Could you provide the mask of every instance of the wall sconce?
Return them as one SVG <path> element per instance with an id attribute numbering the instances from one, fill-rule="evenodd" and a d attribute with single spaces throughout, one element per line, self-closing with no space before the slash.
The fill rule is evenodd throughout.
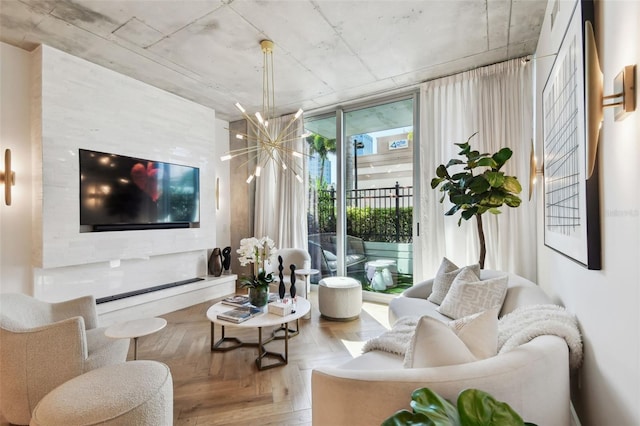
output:
<path id="1" fill-rule="evenodd" d="M 11 168 L 11 150 L 6 148 L 4 159 L 4 171 L 0 171 L 0 183 L 3 183 L 5 187 L 4 190 L 5 205 L 10 206 L 11 204 L 11 195 L 12 188 L 15 184 L 15 172 Z"/>
<path id="2" fill-rule="evenodd" d="M 635 111 L 635 79 L 636 65 L 625 66 L 621 72 L 614 78 L 614 94 L 603 96 L 603 75 L 600 67 L 593 27 L 590 21 L 585 21 L 585 65 L 586 125 L 587 153 L 587 179 L 591 177 L 595 166 L 599 135 L 603 119 L 603 108 L 608 107 L 615 107 L 614 116 L 615 121 L 619 121 L 625 118 L 631 112 Z M 604 104 L 604 100 L 613 99 L 615 102 Z"/>
<path id="3" fill-rule="evenodd" d="M 216 210 L 219 210 L 220 208 L 220 179 L 216 177 L 215 197 L 216 201 Z"/>
<path id="4" fill-rule="evenodd" d="M 534 147 L 533 140 L 531 140 L 530 155 L 530 162 L 529 167 L 530 165 L 529 182 L 529 195 L 528 199 L 531 201 L 533 193 L 533 189 L 536 183 L 536 165 L 537 163 L 534 151 Z"/>

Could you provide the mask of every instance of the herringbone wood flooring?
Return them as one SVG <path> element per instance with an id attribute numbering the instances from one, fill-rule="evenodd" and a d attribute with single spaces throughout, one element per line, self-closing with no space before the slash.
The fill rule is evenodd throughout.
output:
<path id="1" fill-rule="evenodd" d="M 335 365 L 346 361 L 359 354 L 363 343 L 388 329 L 387 306 L 365 302 L 360 319 L 349 322 L 334 322 L 321 319 L 317 306 L 317 291 L 309 294 L 312 305 L 311 320 L 300 319 L 300 334 L 289 341 L 289 362 L 286 366 L 260 371 L 254 366 L 258 348 L 246 347 L 222 353 L 210 351 L 210 322 L 206 317 L 207 310 L 217 299 L 164 315 L 168 323 L 166 328 L 157 333 L 139 338 L 138 359 L 151 359 L 166 363 L 171 369 L 174 385 L 174 426 L 232 425 L 311 425 L 311 372 L 314 367 L 322 365 Z M 257 341 L 257 331 L 245 330 L 236 334 L 237 329 L 227 328 L 227 336 L 236 336 L 248 341 Z M 273 352 L 283 352 L 283 341 L 274 341 L 266 347 Z M 0 426 L 9 425 L 0 414 Z M 128 359 L 133 360 L 133 346 L 131 344 Z M 216 340 L 220 334 L 216 329 Z"/>
<path id="2" fill-rule="evenodd" d="M 359 354 L 362 346 L 367 340 L 380 334 L 388 328 L 387 306 L 365 302 L 360 319 L 349 322 L 334 322 L 321 319 L 317 306 L 317 291 L 309 294 L 312 305 L 311 320 L 300 319 L 300 334 L 289 341 L 289 362 L 286 366 L 260 371 L 254 366 L 258 348 L 246 347 L 222 353 L 210 351 L 210 323 L 205 314 L 208 308 L 218 300 L 207 301 L 163 316 L 168 322 L 167 327 L 159 332 L 139 339 L 138 359 L 151 359 L 166 363 L 171 369 L 174 385 L 174 426 L 230 425 L 311 425 L 311 371 L 315 366 L 340 364 Z M 237 336 L 247 341 L 257 341 L 257 331 L 245 330 L 236 334 L 237 329 L 227 328 L 227 336 Z M 283 352 L 283 341 L 273 341 L 267 348 L 275 352 Z M 9 425 L 0 414 L 0 426 Z M 131 345 L 128 360 L 133 360 L 133 345 Z M 220 334 L 216 329 L 216 340 Z"/>
<path id="3" fill-rule="evenodd" d="M 138 359 L 153 359 L 166 363 L 171 369 L 174 382 L 174 425 L 245 425 L 249 424 L 274 425 L 311 425 L 311 371 L 314 366 L 342 363 L 352 358 L 351 352 L 358 354 L 365 341 L 382 333 L 387 325 L 386 306 L 366 303 L 360 319 L 350 322 L 332 322 L 321 319 L 317 307 L 317 293 L 311 292 L 312 305 L 311 320 L 300 320 L 300 334 L 289 341 L 289 363 L 285 366 L 262 371 L 257 370 L 255 363 L 258 348 L 246 347 L 222 353 L 210 351 L 210 324 L 205 314 L 213 300 L 162 316 L 168 320 L 168 326 L 161 332 L 139 339 Z M 227 336 L 236 336 L 248 341 L 256 341 L 258 331 L 227 328 Z M 268 349 L 277 352 L 283 351 L 283 341 L 275 341 L 269 344 Z"/>

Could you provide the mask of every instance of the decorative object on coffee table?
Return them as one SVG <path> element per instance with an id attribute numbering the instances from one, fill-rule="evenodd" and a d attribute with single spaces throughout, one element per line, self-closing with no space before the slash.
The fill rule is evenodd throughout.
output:
<path id="1" fill-rule="evenodd" d="M 226 246 L 222 251 L 222 262 L 223 274 L 229 274 L 230 272 L 231 254 L 230 256 L 231 248 L 232 247 Z"/>
<path id="2" fill-rule="evenodd" d="M 250 304 L 256 307 L 264 307 L 268 303 L 269 295 L 269 290 L 268 285 L 266 286 L 250 287 L 248 291 L 249 298 Z"/>
<path id="3" fill-rule="evenodd" d="M 295 298 L 296 293 L 296 289 L 295 285 L 296 277 L 295 273 L 296 267 L 293 263 L 292 265 L 290 265 L 291 274 L 290 281 L 291 282 L 290 289 L 290 297 Z"/>
<path id="4" fill-rule="evenodd" d="M 222 273 L 222 257 L 220 248 L 215 247 L 210 256 L 208 264 L 209 273 L 214 276 L 220 276 Z"/>
<path id="5" fill-rule="evenodd" d="M 284 282 L 283 269 L 284 269 L 282 256 L 278 256 L 278 260 L 279 264 L 278 266 L 279 274 L 279 285 L 278 289 L 279 293 L 280 300 L 284 299 L 286 288 Z"/>
<path id="6" fill-rule="evenodd" d="M 252 262 L 253 266 L 252 275 L 241 280 L 242 286 L 249 288 L 249 295 L 252 305 L 259 307 L 265 306 L 268 302 L 269 288 L 269 284 L 274 281 L 273 274 L 266 272 L 266 265 L 270 256 L 276 249 L 273 241 L 268 237 L 263 237 L 260 239 L 253 237 L 240 240 L 240 248 L 236 251 L 240 255 L 239 260 L 243 267 Z"/>

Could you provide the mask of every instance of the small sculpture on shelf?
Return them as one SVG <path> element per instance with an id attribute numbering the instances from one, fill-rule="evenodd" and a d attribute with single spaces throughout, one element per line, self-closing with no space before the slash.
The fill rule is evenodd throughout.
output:
<path id="1" fill-rule="evenodd" d="M 295 298 L 296 293 L 296 289 L 295 284 L 296 278 L 295 274 L 296 266 L 293 264 L 290 265 L 291 275 L 290 279 L 291 283 L 290 290 L 290 294 L 291 298 Z"/>
<path id="2" fill-rule="evenodd" d="M 208 264 L 209 273 L 214 276 L 219 277 L 222 273 L 222 257 L 220 248 L 215 247 L 210 256 Z"/>
<path id="3" fill-rule="evenodd" d="M 230 269 L 231 257 L 230 258 L 231 247 L 227 246 L 222 251 L 222 264 L 223 274 L 228 274 L 230 273 Z"/>
<path id="4" fill-rule="evenodd" d="M 278 289 L 279 293 L 280 300 L 284 299 L 286 289 L 285 286 L 283 278 L 283 271 L 284 269 L 283 264 L 283 260 L 281 256 L 278 256 L 278 260 L 279 264 L 278 268 L 279 272 L 279 285 Z"/>

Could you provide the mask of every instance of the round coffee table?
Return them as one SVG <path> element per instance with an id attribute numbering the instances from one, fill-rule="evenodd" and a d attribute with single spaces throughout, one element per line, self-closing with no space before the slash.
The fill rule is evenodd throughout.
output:
<path id="1" fill-rule="evenodd" d="M 285 316 L 281 316 L 267 312 L 267 307 L 265 305 L 265 312 L 240 323 L 234 323 L 217 318 L 218 314 L 234 308 L 220 302 L 211 306 L 207 311 L 206 316 L 211 322 L 211 351 L 227 351 L 246 346 L 258 347 L 258 356 L 255 361 L 259 371 L 288 364 L 288 342 L 290 335 L 288 323 L 296 320 L 296 329 L 292 336 L 299 333 L 299 319 L 310 311 L 310 304 L 308 300 L 298 297 L 295 303 L 295 312 Z M 225 327 L 258 328 L 258 342 L 244 342 L 237 338 L 225 336 Z M 265 350 L 265 345 L 276 339 L 284 339 L 284 354 Z M 263 327 L 279 327 L 278 330 L 284 330 L 284 336 L 279 336 L 275 332 L 267 338 L 263 338 Z M 215 336 L 215 324 L 221 327 L 221 338 L 216 341 Z M 263 362 L 266 357 L 276 361 L 269 363 Z"/>
<path id="2" fill-rule="evenodd" d="M 139 337 L 154 333 L 162 329 L 167 325 L 167 321 L 162 318 L 143 318 L 115 324 L 108 327 L 105 331 L 105 336 L 113 338 L 134 338 L 134 360 L 137 360 L 137 346 Z"/>

